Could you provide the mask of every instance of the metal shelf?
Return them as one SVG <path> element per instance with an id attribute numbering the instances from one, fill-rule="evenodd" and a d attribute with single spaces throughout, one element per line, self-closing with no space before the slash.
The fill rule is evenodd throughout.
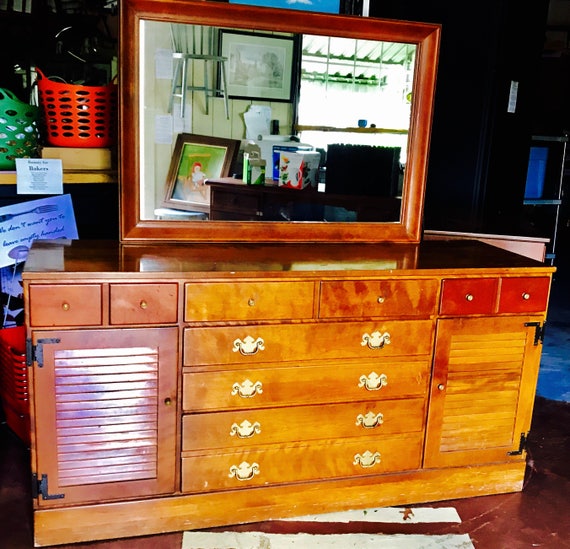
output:
<path id="1" fill-rule="evenodd" d="M 528 199 L 523 200 L 523 205 L 537 207 L 554 206 L 551 235 L 543 235 L 549 238 L 550 242 L 545 256 L 545 260 L 553 264 L 556 258 L 556 250 L 560 212 L 563 196 L 563 185 L 565 176 L 569 170 L 566 167 L 567 144 L 569 139 L 568 134 L 556 136 L 548 136 L 538 135 L 532 136 L 532 141 L 538 143 L 549 143 L 555 147 L 560 144 L 561 152 L 559 148 L 560 160 L 560 166 L 556 166 L 557 179 L 551 178 L 554 183 L 553 191 L 550 198 Z"/>

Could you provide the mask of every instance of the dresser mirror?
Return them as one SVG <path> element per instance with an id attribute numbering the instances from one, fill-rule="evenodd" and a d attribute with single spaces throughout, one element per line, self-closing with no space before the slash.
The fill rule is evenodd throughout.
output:
<path id="1" fill-rule="evenodd" d="M 189 0 L 127 0 L 121 4 L 120 53 L 120 127 L 121 241 L 226 242 L 418 242 L 420 238 L 440 31 L 438 25 L 267 8 L 225 3 Z M 321 151 L 321 159 L 327 158 L 325 183 L 317 179 L 305 189 L 291 189 L 268 183 L 274 165 L 266 165 L 268 184 L 258 187 L 223 177 L 234 175 L 241 179 L 240 150 L 247 136 L 270 119 L 278 121 L 279 135 L 264 135 L 265 141 L 296 139 Z M 219 147 L 232 153 L 231 167 L 215 174 L 179 207 L 164 194 L 174 186 L 173 179 L 191 171 L 184 163 L 185 146 L 194 156 L 218 154 Z M 388 187 L 377 163 L 368 156 L 359 163 L 353 151 L 397 151 Z M 278 59 L 278 70 L 255 67 L 256 77 L 238 81 L 235 72 L 235 52 L 250 56 L 242 64 Z M 311 77 L 353 81 L 340 87 L 342 97 L 331 107 L 324 100 L 329 94 L 309 85 Z M 358 78 L 368 90 L 378 90 L 377 112 L 367 108 L 361 116 L 347 106 L 365 105 L 364 95 L 354 92 Z M 226 204 L 256 201 L 253 215 L 232 214 L 231 207 L 221 214 L 214 197 L 226 199 Z M 318 111 L 326 112 L 349 111 L 350 117 L 330 128 L 325 117 L 310 116 Z M 405 68 L 399 87 L 391 88 L 390 64 Z M 388 119 L 398 110 L 387 103 L 389 95 L 399 95 L 403 113 L 396 122 Z"/>

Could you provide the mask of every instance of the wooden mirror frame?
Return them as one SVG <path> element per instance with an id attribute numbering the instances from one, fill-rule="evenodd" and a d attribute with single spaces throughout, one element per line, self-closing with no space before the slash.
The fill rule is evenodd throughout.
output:
<path id="1" fill-rule="evenodd" d="M 120 89 L 120 147 L 120 238 L 122 242 L 158 241 L 185 242 L 420 242 L 426 177 L 441 29 L 439 25 L 432 24 L 269 8 L 263 8 L 206 0 L 123 0 L 120 11 L 119 83 Z M 350 222 L 210 221 L 142 220 L 140 213 L 141 147 L 139 90 L 141 79 L 140 70 L 140 24 L 142 20 L 216 26 L 259 31 L 270 31 L 325 35 L 415 44 L 417 48 L 413 87 L 407 161 L 404 178 L 400 222 Z"/>

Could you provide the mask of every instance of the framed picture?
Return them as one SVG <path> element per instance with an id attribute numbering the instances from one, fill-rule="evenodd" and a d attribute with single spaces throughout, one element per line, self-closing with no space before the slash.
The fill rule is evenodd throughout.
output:
<path id="1" fill-rule="evenodd" d="M 220 30 L 220 56 L 227 58 L 226 65 L 227 87 L 228 97 L 250 99 L 291 102 L 293 98 L 296 71 L 294 67 L 296 60 L 298 39 L 292 36 L 288 37 L 233 31 Z"/>
<path id="2" fill-rule="evenodd" d="M 205 183 L 206 179 L 210 179 L 228 176 L 232 165 L 238 155 L 240 140 L 218 138 L 184 133 L 178 134 L 167 177 L 166 195 L 162 206 L 176 209 L 209 213 L 210 207 L 210 188 Z"/>

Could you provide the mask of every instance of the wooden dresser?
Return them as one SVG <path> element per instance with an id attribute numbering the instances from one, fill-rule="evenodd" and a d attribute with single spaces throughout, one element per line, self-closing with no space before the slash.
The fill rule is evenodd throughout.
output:
<path id="1" fill-rule="evenodd" d="M 32 409 L 32 456 L 35 544 L 40 546 L 168 532 L 375 506 L 408 504 L 522 490 L 525 473 L 525 443 L 530 427 L 551 278 L 554 268 L 478 241 L 426 242 L 419 244 L 253 244 L 122 245 L 113 241 L 34 241 L 23 272 Z"/>

